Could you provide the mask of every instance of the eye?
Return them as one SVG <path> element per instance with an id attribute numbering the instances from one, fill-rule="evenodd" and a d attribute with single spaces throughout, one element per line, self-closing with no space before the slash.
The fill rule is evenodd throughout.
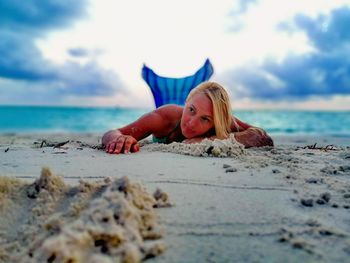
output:
<path id="1" fill-rule="evenodd" d="M 206 117 L 201 117 L 202 122 L 206 122 L 207 123 L 211 121 Z"/>
<path id="2" fill-rule="evenodd" d="M 194 113 L 194 108 L 190 106 L 188 108 L 189 112 Z"/>

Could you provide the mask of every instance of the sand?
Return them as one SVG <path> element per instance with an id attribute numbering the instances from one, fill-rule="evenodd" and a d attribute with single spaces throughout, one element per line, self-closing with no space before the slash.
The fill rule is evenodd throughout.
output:
<path id="1" fill-rule="evenodd" d="M 2 177 L 0 182 L 1 196 L 0 211 L 1 233 L 0 262 L 122 262 L 140 262 L 141 260 L 157 256 L 165 250 L 165 244 L 158 242 L 145 242 L 160 239 L 163 234 L 157 222 L 157 216 L 153 208 L 157 207 L 170 206 L 168 196 L 158 188 L 153 197 L 139 184 L 132 184 L 127 177 L 112 180 L 108 177 L 101 181 L 89 182 L 81 180 L 78 186 L 70 186 L 65 184 L 63 178 L 56 176 L 47 168 L 43 168 L 40 177 L 31 184 L 9 177 Z"/>
<path id="2" fill-rule="evenodd" d="M 147 259 L 148 262 L 347 262 L 350 255 L 350 142 L 348 137 L 274 136 L 275 147 L 244 149 L 232 140 L 224 143 L 206 142 L 200 145 L 187 146 L 182 144 L 164 145 L 150 144 L 147 140 L 143 142 L 140 152 L 126 155 L 109 155 L 99 149 L 100 136 L 92 134 L 4 134 L 0 136 L 0 175 L 8 177 L 0 182 L 1 214 L 1 238 L 2 255 L 8 255 L 9 249 L 16 249 L 22 260 L 29 262 L 28 252 L 32 252 L 35 260 L 52 256 L 50 247 L 61 248 L 52 262 L 63 262 L 60 257 L 77 255 L 95 262 L 108 262 L 127 254 L 134 261 Z M 116 241 L 86 243 L 85 234 L 92 225 L 100 230 L 100 225 L 94 225 L 90 222 L 94 209 L 105 207 L 105 214 L 114 209 L 112 204 L 102 204 L 102 196 L 113 183 L 126 177 L 131 185 L 138 184 L 144 194 L 154 201 L 152 206 L 168 208 L 156 209 L 150 214 L 156 219 L 154 229 L 163 229 L 150 235 L 157 240 L 143 238 L 142 229 L 137 235 L 124 229 L 127 248 L 122 252 L 109 248 Z M 30 210 L 31 216 L 27 215 L 34 202 L 38 207 L 41 198 L 33 187 L 34 181 L 41 185 L 39 176 L 43 166 L 48 166 L 54 174 L 61 175 L 55 184 L 60 191 L 44 191 L 46 209 L 38 211 L 49 211 L 50 218 L 54 215 L 55 220 L 47 221 L 45 213 L 39 213 L 40 219 L 33 220 L 34 211 Z M 74 203 L 72 189 L 82 188 L 82 178 L 86 185 L 97 185 L 90 193 L 90 198 L 79 199 L 85 204 L 78 216 L 70 216 L 68 207 Z M 52 226 L 34 237 L 30 236 L 45 223 L 50 221 Z M 25 243 L 18 247 L 12 244 L 25 239 L 37 241 Z M 62 221 L 64 226 L 58 232 L 57 223 Z M 21 194 L 25 197 L 17 198 L 8 196 Z M 134 235 L 141 236 L 142 240 L 130 238 Z M 100 251 L 108 246 L 108 254 Z M 55 198 L 47 198 L 54 192 Z M 106 191 L 96 191 L 102 187 Z M 78 234 L 68 236 L 73 231 Z M 146 194 L 149 190 L 155 195 Z M 66 248 L 66 241 L 71 247 Z M 169 208 L 169 197 L 172 204 Z"/>
<path id="3" fill-rule="evenodd" d="M 187 144 L 176 142 L 170 144 L 166 144 L 152 143 L 145 141 L 144 144 L 144 151 L 157 151 L 174 153 L 186 155 L 205 157 L 233 157 L 245 154 L 245 150 L 243 145 L 239 143 L 235 140 L 234 136 L 231 136 L 229 139 L 221 140 L 216 139 L 214 140 L 205 139 L 201 142 L 193 144 Z"/>

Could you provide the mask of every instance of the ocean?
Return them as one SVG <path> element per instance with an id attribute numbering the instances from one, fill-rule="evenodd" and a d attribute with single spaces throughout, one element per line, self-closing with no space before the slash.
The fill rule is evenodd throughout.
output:
<path id="1" fill-rule="evenodd" d="M 25 106 L 0 106 L 0 133 L 30 133 L 34 132 L 47 133 L 61 132 L 82 133 L 80 132 L 102 133 L 110 129 L 121 127 L 135 120 L 152 109 L 121 108 L 81 107 L 59 107 Z M 272 135 L 326 135 L 343 137 L 350 137 L 350 111 L 314 111 L 248 110 L 236 110 L 235 114 L 239 119 L 252 125 L 260 127 L 264 129 Z"/>

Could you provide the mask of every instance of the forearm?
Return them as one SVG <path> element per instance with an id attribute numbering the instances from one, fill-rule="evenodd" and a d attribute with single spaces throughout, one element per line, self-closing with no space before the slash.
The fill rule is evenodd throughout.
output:
<path id="1" fill-rule="evenodd" d="M 114 130 L 111 130 L 105 133 L 102 138 L 102 145 L 106 145 L 107 143 L 113 139 L 114 139 L 119 136 L 123 134 L 117 129 Z"/>
<path id="2" fill-rule="evenodd" d="M 263 129 L 255 127 L 251 127 L 241 132 L 236 132 L 235 131 L 234 136 L 236 140 L 237 141 L 242 144 L 247 148 L 252 147 L 273 146 L 274 144 L 272 139 L 271 138 Z"/>

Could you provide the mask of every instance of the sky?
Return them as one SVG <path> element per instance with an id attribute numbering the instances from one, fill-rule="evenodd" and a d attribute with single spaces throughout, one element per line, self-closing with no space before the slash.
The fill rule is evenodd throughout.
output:
<path id="1" fill-rule="evenodd" d="M 234 109 L 265 109 L 350 110 L 350 2 L 346 0 L 217 0 L 213 1 L 193 0 L 74 0 L 45 0 L 0 0 L 0 105 L 38 105 L 105 106 L 154 108 L 153 95 L 141 76 L 141 68 L 145 64 L 154 70 L 158 75 L 170 77 L 183 77 L 194 74 L 209 58 L 215 70 L 211 80 L 221 83 L 229 92 Z"/>

